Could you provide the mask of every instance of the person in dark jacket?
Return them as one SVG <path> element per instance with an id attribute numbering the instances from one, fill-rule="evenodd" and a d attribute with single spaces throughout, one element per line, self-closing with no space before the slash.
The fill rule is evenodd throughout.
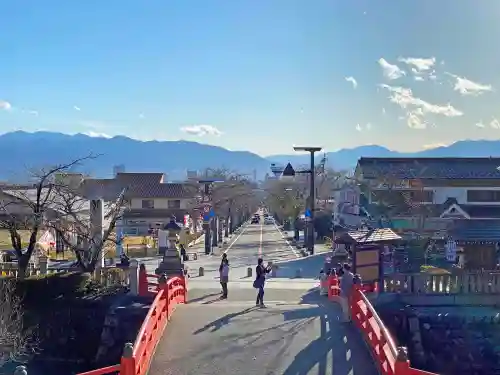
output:
<path id="1" fill-rule="evenodd" d="M 258 291 L 256 302 L 256 306 L 265 307 L 263 298 L 264 298 L 265 275 L 271 271 L 271 265 L 264 266 L 262 258 L 258 258 L 258 263 L 256 269 L 256 278 L 254 282 L 254 286 Z"/>

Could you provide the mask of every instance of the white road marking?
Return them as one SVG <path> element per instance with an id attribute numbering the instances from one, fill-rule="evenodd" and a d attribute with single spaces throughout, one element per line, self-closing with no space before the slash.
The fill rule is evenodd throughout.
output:
<path id="1" fill-rule="evenodd" d="M 297 258 L 300 258 L 301 256 L 299 252 L 294 248 L 286 238 L 286 237 L 276 224 L 274 221 L 274 225 L 279 234 L 282 236 L 283 240 L 294 254 Z"/>
<path id="2" fill-rule="evenodd" d="M 247 228 L 248 225 L 245 225 L 241 230 L 241 231 L 231 244 L 225 249 L 224 253 L 227 253 L 232 247 L 239 239 L 243 234 Z"/>

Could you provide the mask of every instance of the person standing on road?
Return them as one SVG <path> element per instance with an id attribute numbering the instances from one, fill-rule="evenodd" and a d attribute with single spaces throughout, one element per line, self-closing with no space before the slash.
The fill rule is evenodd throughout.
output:
<path id="1" fill-rule="evenodd" d="M 340 301 L 342 309 L 343 315 L 343 322 L 351 322 L 351 313 L 350 304 L 352 292 L 354 284 L 354 275 L 351 271 L 350 265 L 346 263 L 343 267 L 343 273 L 340 279 Z"/>
<path id="2" fill-rule="evenodd" d="M 258 263 L 256 269 L 256 278 L 253 284 L 254 288 L 258 289 L 258 292 L 256 300 L 256 306 L 265 307 L 263 298 L 264 298 L 265 275 L 271 271 L 271 265 L 264 266 L 262 258 L 258 258 Z"/>
<path id="3" fill-rule="evenodd" d="M 219 268 L 220 278 L 220 285 L 221 283 L 222 290 L 221 295 L 222 293 L 221 299 L 227 299 L 228 295 L 228 284 L 229 268 L 229 264 L 226 253 L 224 253 L 222 257 L 221 263 Z"/>

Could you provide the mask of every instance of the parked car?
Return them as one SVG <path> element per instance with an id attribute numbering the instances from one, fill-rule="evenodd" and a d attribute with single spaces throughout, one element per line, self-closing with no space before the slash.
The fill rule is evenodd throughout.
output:
<path id="1" fill-rule="evenodd" d="M 274 224 L 274 219 L 272 217 L 268 216 L 269 217 L 265 217 L 264 222 L 264 224 L 268 225 L 269 224 Z"/>

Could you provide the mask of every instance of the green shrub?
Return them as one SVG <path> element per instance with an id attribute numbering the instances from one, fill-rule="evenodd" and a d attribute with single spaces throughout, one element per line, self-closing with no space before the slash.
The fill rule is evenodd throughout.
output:
<path id="1" fill-rule="evenodd" d="M 78 295 L 82 293 L 90 282 L 90 274 L 73 272 L 75 273 L 64 273 L 32 276 L 22 280 L 18 280 L 11 278 L 2 278 L 0 282 L 15 282 L 15 293 L 21 299 L 24 306 L 32 306 L 46 304 L 58 298 L 70 298 Z"/>

